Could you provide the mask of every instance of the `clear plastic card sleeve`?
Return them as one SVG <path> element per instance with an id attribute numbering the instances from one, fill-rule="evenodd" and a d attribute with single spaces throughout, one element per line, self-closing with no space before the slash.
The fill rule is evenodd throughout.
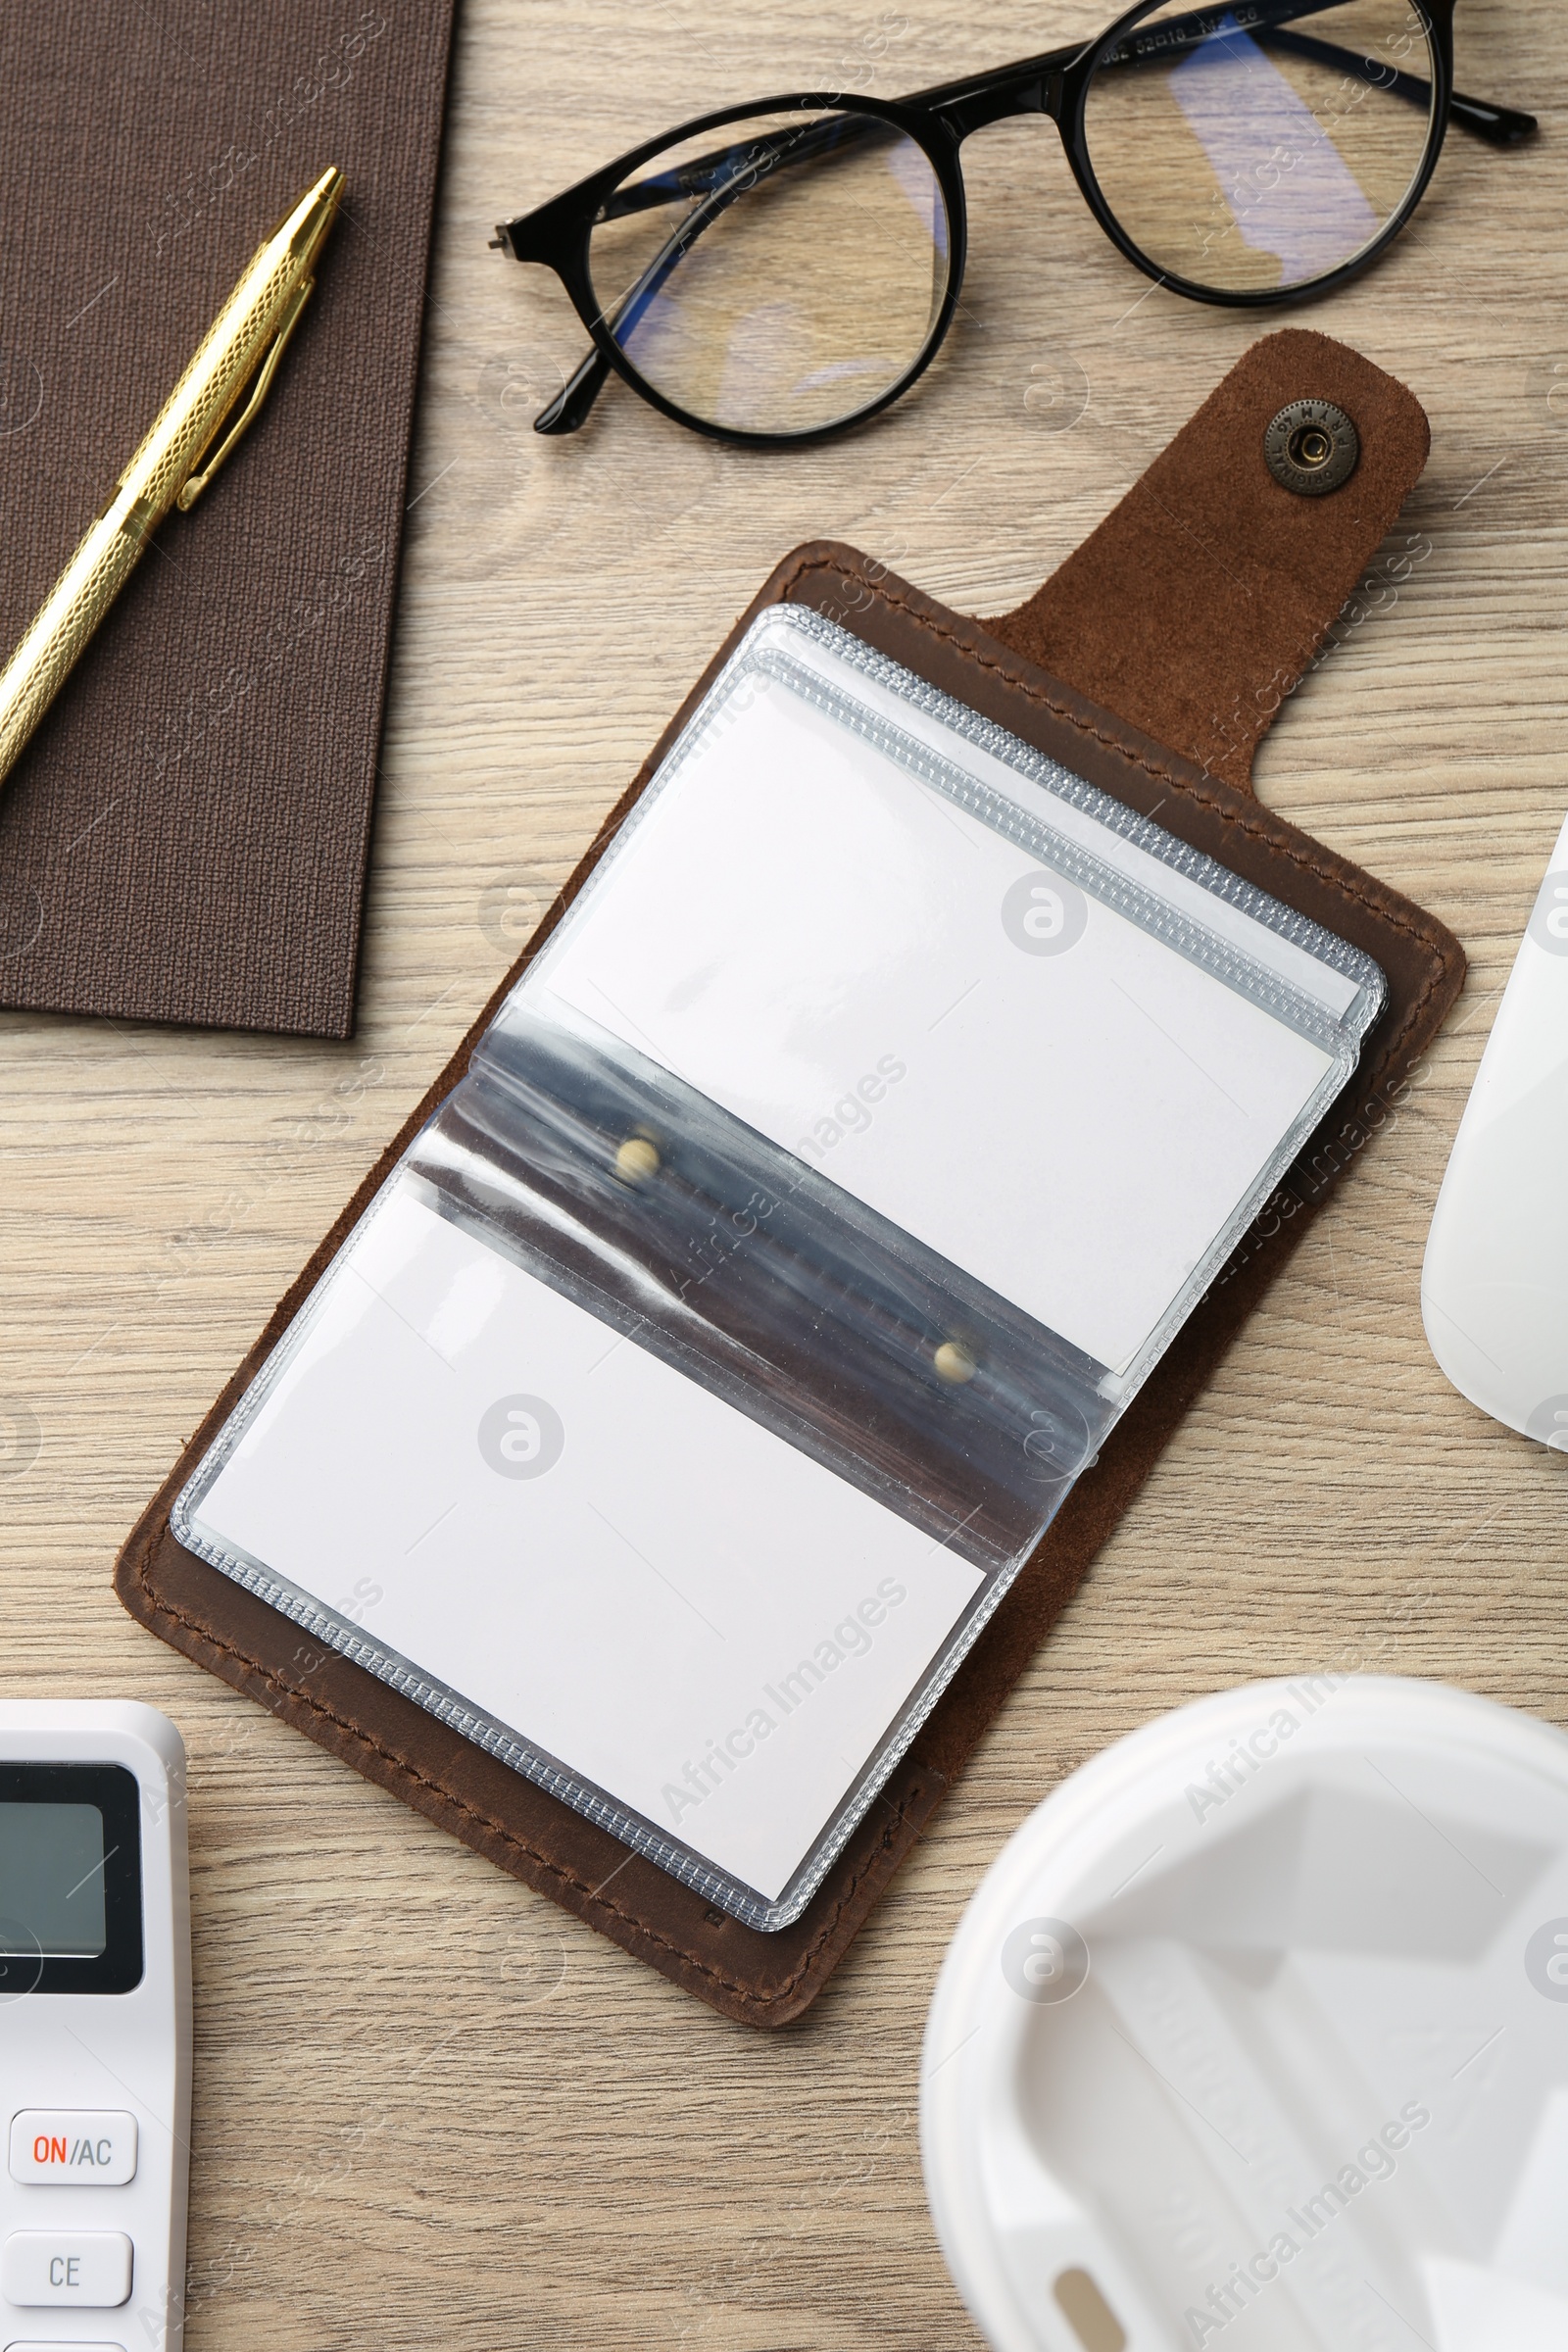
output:
<path id="1" fill-rule="evenodd" d="M 737 1917 L 763 1930 L 797 1919 L 1107 1433 L 1350 1075 L 1386 989 L 1370 959 L 814 613 L 783 605 L 756 622 L 441 1105 L 336 1257 L 176 1503 L 174 1533 L 200 1555 Z"/>

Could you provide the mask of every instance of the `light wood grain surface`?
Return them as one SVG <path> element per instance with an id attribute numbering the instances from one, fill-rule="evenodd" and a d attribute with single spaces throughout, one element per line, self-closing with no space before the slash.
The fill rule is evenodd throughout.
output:
<path id="1" fill-rule="evenodd" d="M 971 142 L 972 258 L 964 317 L 921 390 L 875 428 L 821 452 L 766 457 L 708 445 L 612 388 L 581 436 L 545 441 L 528 429 L 584 340 L 554 281 L 486 250 L 491 225 L 684 113 L 786 87 L 852 83 L 890 95 L 1095 27 L 1096 8 L 697 0 L 473 0 L 462 9 L 356 1042 L 346 1047 L 0 1015 L 4 1280 L 0 1379 L 14 1442 L 0 1477 L 0 1688 L 10 1694 L 133 1694 L 168 1709 L 189 1742 L 196 2000 L 191 2352 L 438 2346 L 811 2352 L 976 2345 L 934 2244 L 921 2190 L 914 2118 L 922 2023 L 942 1951 L 979 1876 L 1031 1806 L 1102 1744 L 1177 1701 L 1273 1672 L 1354 1665 L 1451 1680 L 1568 1723 L 1564 1466 L 1482 1419 L 1444 1385 L 1423 1344 L 1419 1261 L 1443 1162 L 1568 794 L 1563 747 L 1568 366 L 1560 12 L 1545 0 L 1459 0 L 1460 86 L 1543 113 L 1541 143 L 1502 157 L 1453 135 L 1416 226 L 1364 283 L 1309 315 L 1410 382 L 1433 418 L 1433 460 L 1399 529 L 1431 550 L 1396 590 L 1384 588 L 1288 710 L 1260 759 L 1261 797 L 1451 924 L 1472 956 L 1467 992 L 1399 1117 L 1371 1146 L 1209 1389 L 813 2016 L 772 2039 L 723 2022 L 151 1639 L 122 1614 L 109 1585 L 117 1545 L 272 1302 L 459 1036 L 735 613 L 784 550 L 817 533 L 849 538 L 962 611 L 1004 609 L 1080 541 L 1261 327 L 1148 290 L 1094 228 L 1048 123 L 1015 122 Z"/>

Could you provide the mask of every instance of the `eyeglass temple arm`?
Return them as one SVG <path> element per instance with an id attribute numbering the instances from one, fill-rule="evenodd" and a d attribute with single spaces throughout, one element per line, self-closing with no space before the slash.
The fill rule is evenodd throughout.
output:
<path id="1" fill-rule="evenodd" d="M 617 218 L 671 201 L 707 185 L 703 203 L 685 218 L 619 303 L 609 323 L 614 326 L 653 293 L 696 238 L 753 182 L 749 175 L 720 176 L 725 166 L 745 158 L 758 167 L 758 175 L 848 146 L 843 120 L 831 119 L 765 141 L 748 140 L 694 160 L 678 173 L 661 174 L 617 192 L 601 217 Z M 535 417 L 533 430 L 550 436 L 579 430 L 611 374 L 611 364 L 595 345 L 561 391 Z M 897 127 L 869 117 L 854 124 L 858 138 L 898 138 Z"/>
<path id="2" fill-rule="evenodd" d="M 1348 46 L 1286 30 L 1294 22 L 1346 4 L 1346 0 L 1251 0 L 1253 4 L 1234 9 L 1228 31 L 1259 35 L 1265 44 L 1346 69 L 1364 81 L 1423 106 L 1430 102 L 1431 84 L 1425 77 L 1380 67 L 1374 60 Z M 1455 91 L 1450 94 L 1449 120 L 1489 143 L 1501 147 L 1515 146 L 1538 131 L 1537 118 L 1521 111 L 1497 107 Z M 1102 64 L 1115 66 L 1160 63 L 1191 37 L 1211 37 L 1215 30 L 1213 16 L 1197 10 L 1162 22 L 1157 28 L 1158 45 L 1140 46 L 1136 33 Z"/>
<path id="3" fill-rule="evenodd" d="M 1254 0 L 1234 9 L 1225 32 L 1259 36 L 1263 45 L 1284 48 L 1347 72 L 1366 83 L 1424 106 L 1430 104 L 1431 86 L 1427 78 L 1383 66 L 1354 48 L 1287 30 L 1294 22 L 1346 5 L 1348 0 Z M 948 116 L 960 136 L 1015 113 L 1055 110 L 1044 84 L 1085 53 L 1083 43 L 985 75 L 921 91 L 910 103 L 928 106 Z M 1170 64 L 1172 53 L 1190 42 L 1204 43 L 1216 37 L 1216 21 L 1210 11 L 1194 10 L 1162 21 L 1144 44 L 1134 32 L 1118 49 L 1101 58 L 1099 70 Z M 1448 119 L 1492 145 L 1514 147 L 1538 131 L 1536 117 L 1452 92 Z"/>
<path id="4" fill-rule="evenodd" d="M 1499 148 L 1516 146 L 1535 135 L 1539 128 L 1538 118 L 1526 112 L 1496 107 L 1455 92 L 1450 95 L 1449 119 L 1471 133 Z"/>
<path id="5" fill-rule="evenodd" d="M 1449 120 L 1491 144 L 1505 148 L 1520 144 L 1539 129 L 1536 118 L 1526 113 L 1497 108 L 1453 91 L 1449 103 Z M 1281 27 L 1260 30 L 1261 45 L 1331 66 L 1343 62 L 1348 54 L 1340 45 Z M 1375 80 L 1382 91 L 1425 108 L 1431 101 L 1431 84 L 1427 78 L 1393 69 Z"/>
<path id="6" fill-rule="evenodd" d="M 535 417 L 533 430 L 543 434 L 564 434 L 577 431 L 586 420 L 611 372 L 610 363 L 594 345 L 562 390 Z"/>

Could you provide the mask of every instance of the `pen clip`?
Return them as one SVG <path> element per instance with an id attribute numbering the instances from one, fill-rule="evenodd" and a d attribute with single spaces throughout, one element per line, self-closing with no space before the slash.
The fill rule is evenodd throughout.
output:
<path id="1" fill-rule="evenodd" d="M 245 407 L 210 459 L 203 466 L 200 461 L 208 456 L 204 450 L 197 461 L 200 470 L 193 470 L 177 493 L 175 504 L 181 513 L 189 511 L 233 450 L 254 419 L 270 388 L 279 363 L 315 283 L 314 276 L 305 278 L 293 293 L 267 351 Z"/>

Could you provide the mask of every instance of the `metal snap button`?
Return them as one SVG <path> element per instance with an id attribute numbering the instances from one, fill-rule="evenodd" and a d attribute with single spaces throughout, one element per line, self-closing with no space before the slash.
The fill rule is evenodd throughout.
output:
<path id="1" fill-rule="evenodd" d="M 1359 437 L 1351 418 L 1338 406 L 1321 399 L 1307 398 L 1294 401 L 1273 416 L 1264 433 L 1264 459 L 1274 479 L 1293 494 L 1310 497 L 1325 495 L 1341 486 L 1353 471 L 1359 457 Z"/>

